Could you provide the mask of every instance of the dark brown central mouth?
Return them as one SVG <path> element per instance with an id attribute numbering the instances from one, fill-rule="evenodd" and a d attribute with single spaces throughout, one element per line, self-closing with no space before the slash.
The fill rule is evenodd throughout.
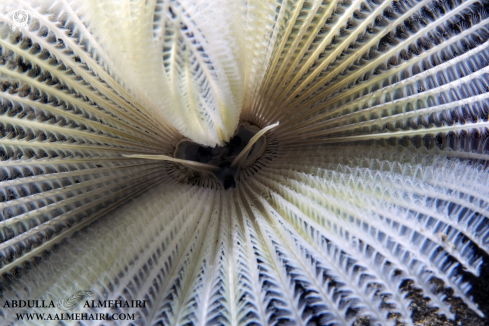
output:
<path id="1" fill-rule="evenodd" d="M 209 176 L 215 179 L 226 189 L 236 186 L 236 181 L 239 177 L 240 172 L 252 165 L 262 156 L 265 151 L 267 142 L 265 135 L 266 132 L 279 125 L 279 122 L 268 126 L 261 129 L 247 122 L 243 122 L 238 127 L 236 134 L 224 146 L 206 147 L 199 144 L 188 139 L 182 139 L 176 146 L 173 156 L 148 154 L 123 154 L 122 157 L 167 161 L 174 162 L 184 166 L 200 180 L 209 178 Z"/>
<path id="2" fill-rule="evenodd" d="M 252 145 L 250 149 L 246 149 L 246 147 L 254 136 L 260 131 L 260 128 L 247 123 L 240 124 L 236 133 L 224 146 L 208 147 L 202 146 L 189 140 L 182 140 L 177 145 L 174 153 L 174 157 L 179 159 L 208 164 L 216 168 L 211 172 L 223 187 L 226 189 L 236 186 L 236 180 L 240 169 L 245 168 L 253 164 L 263 153 L 266 147 L 266 139 L 265 135 L 261 135 Z M 247 150 L 247 153 L 242 152 Z"/>

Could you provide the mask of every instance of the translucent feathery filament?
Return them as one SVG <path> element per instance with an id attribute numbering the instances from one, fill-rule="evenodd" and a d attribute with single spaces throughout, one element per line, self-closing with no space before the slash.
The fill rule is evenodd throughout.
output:
<path id="1" fill-rule="evenodd" d="M 168 161 L 182 164 L 189 167 L 197 170 L 203 172 L 210 173 L 219 168 L 214 165 L 196 162 L 189 160 L 180 159 L 164 155 L 143 155 L 133 154 L 131 155 L 123 155 L 124 157 L 133 158 L 148 159 L 153 160 Z"/>

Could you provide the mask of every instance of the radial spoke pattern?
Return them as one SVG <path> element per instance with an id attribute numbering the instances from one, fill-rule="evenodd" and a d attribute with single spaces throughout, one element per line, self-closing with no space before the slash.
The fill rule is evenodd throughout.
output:
<path id="1" fill-rule="evenodd" d="M 389 313 L 410 324 L 409 300 L 398 286 L 407 277 L 431 299 L 431 304 L 448 317 L 454 317 L 444 299 L 444 294 L 435 291 L 429 280 L 433 277 L 441 279 L 474 310 L 479 311 L 467 294 L 470 288 L 456 273 L 458 265 L 476 274 L 482 260 L 474 253 L 477 245 L 487 251 L 489 243 L 487 192 L 487 175 L 481 169 L 455 159 L 449 161 L 441 156 L 405 151 L 394 151 L 377 148 L 340 147 L 318 152 L 307 152 L 299 159 L 289 152 L 280 161 L 276 160 L 234 191 L 215 191 L 199 187 L 179 186 L 159 186 L 111 216 L 104 218 L 72 239 L 19 285 L 12 285 L 21 298 L 26 285 L 45 300 L 66 297 L 79 288 L 92 289 L 100 298 L 148 299 L 148 307 L 138 310 L 142 324 L 181 325 L 190 322 L 194 324 L 272 324 L 286 322 L 304 326 L 310 322 L 348 324 L 354 321 L 355 311 L 382 325 L 392 324 Z M 102 308 L 91 311 L 101 313 L 107 310 Z"/>
<path id="2" fill-rule="evenodd" d="M 58 16 L 58 24 L 39 14 L 38 22 L 32 25 L 29 31 L 13 31 L 8 24 L 14 18 L 4 13 L 5 22 L 0 27 L 0 155 L 2 160 L 0 168 L 0 267 L 3 273 L 40 254 L 44 250 L 153 185 L 171 180 L 166 171 L 166 164 L 123 158 L 120 154 L 137 153 L 159 154 L 169 150 L 168 145 L 178 137 L 176 131 L 167 125 L 158 125 L 141 110 L 129 93 L 119 86 L 117 78 L 102 68 L 105 64 L 99 44 L 90 41 L 91 36 L 84 25 L 71 16 L 67 6 L 61 5 L 49 9 Z M 35 3 L 23 3 L 28 9 L 35 10 Z"/>
<path id="3" fill-rule="evenodd" d="M 487 138 L 488 112 L 486 100 L 488 59 L 486 42 L 489 36 L 486 3 L 475 1 L 458 2 L 406 1 L 374 1 L 340 2 L 298 1 L 288 7 L 289 19 L 273 49 L 276 56 L 270 63 L 258 95 L 245 109 L 244 115 L 260 123 L 281 122 L 279 135 L 283 143 L 298 145 L 392 138 L 405 139 L 430 136 L 437 147 L 459 149 L 451 138 L 470 133 L 475 142 L 469 150 L 481 154 L 487 149 L 485 143 L 478 140 Z M 306 29 L 317 33 L 306 33 Z"/>
<path id="4" fill-rule="evenodd" d="M 361 319 L 373 325 L 415 325 L 413 294 L 423 295 L 442 321 L 444 317 L 464 323 L 452 303 L 455 296 L 468 307 L 464 312 L 482 325 L 486 308 L 475 303 L 467 275 L 484 276 L 484 259 L 489 251 L 489 47 L 489 5 L 486 0 L 160 0 L 146 1 L 112 0 L 22 0 L 0 4 L 0 293 L 1 299 L 64 299 L 81 290 L 94 291 L 97 300 L 146 300 L 145 307 L 117 308 L 118 312 L 136 313 L 137 321 L 119 321 L 128 325 L 309 325 L 352 325 Z M 224 191 L 221 180 L 205 170 L 207 153 L 221 170 L 233 168 L 236 187 Z M 260 148 L 241 140 L 235 130 L 242 121 L 262 130 Z M 13 324 L 18 312 L 46 312 L 44 307 L 1 310 L 0 324 Z M 176 158 L 194 157 L 193 165 L 176 163 L 174 151 L 180 140 L 198 144 Z M 32 14 L 27 28 L 12 30 L 17 18 L 10 13 L 19 6 Z M 246 150 L 232 162 L 219 161 L 232 150 L 235 136 Z M 79 306 L 80 311 L 91 313 L 114 313 L 112 308 Z M 149 160 L 158 156 L 166 161 Z"/>

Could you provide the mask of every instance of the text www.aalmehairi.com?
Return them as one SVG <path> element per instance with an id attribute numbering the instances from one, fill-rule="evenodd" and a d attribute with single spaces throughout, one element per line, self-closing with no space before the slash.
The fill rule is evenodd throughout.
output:
<path id="1" fill-rule="evenodd" d="M 95 314 L 87 313 L 17 313 L 16 315 L 18 320 L 32 321 L 37 320 L 47 321 L 52 320 L 52 321 L 63 320 L 98 320 L 96 321 L 105 320 L 135 320 L 139 318 L 136 313 L 131 314 L 127 313 L 93 313 Z"/>

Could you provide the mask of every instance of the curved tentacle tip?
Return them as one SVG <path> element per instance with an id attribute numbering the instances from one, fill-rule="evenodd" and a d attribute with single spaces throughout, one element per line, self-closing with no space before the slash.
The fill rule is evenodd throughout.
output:
<path id="1" fill-rule="evenodd" d="M 246 122 L 244 122 L 239 125 L 235 134 L 224 146 L 206 147 L 187 139 L 183 139 L 178 143 L 174 152 L 174 157 L 162 155 L 123 155 L 127 157 L 154 159 L 171 161 L 182 164 L 194 170 L 208 174 L 210 174 L 226 189 L 236 186 L 236 180 L 239 175 L 240 169 L 244 169 L 251 165 L 265 152 L 266 144 L 266 140 L 265 133 L 280 124 L 278 122 L 261 129 Z"/>
<path id="2" fill-rule="evenodd" d="M 217 169 L 217 167 L 213 165 L 184 159 L 176 158 L 165 155 L 149 155 L 131 154 L 127 155 L 123 154 L 122 157 L 132 158 L 149 159 L 154 160 L 169 161 L 182 164 L 192 169 L 203 172 L 211 173 Z"/>

